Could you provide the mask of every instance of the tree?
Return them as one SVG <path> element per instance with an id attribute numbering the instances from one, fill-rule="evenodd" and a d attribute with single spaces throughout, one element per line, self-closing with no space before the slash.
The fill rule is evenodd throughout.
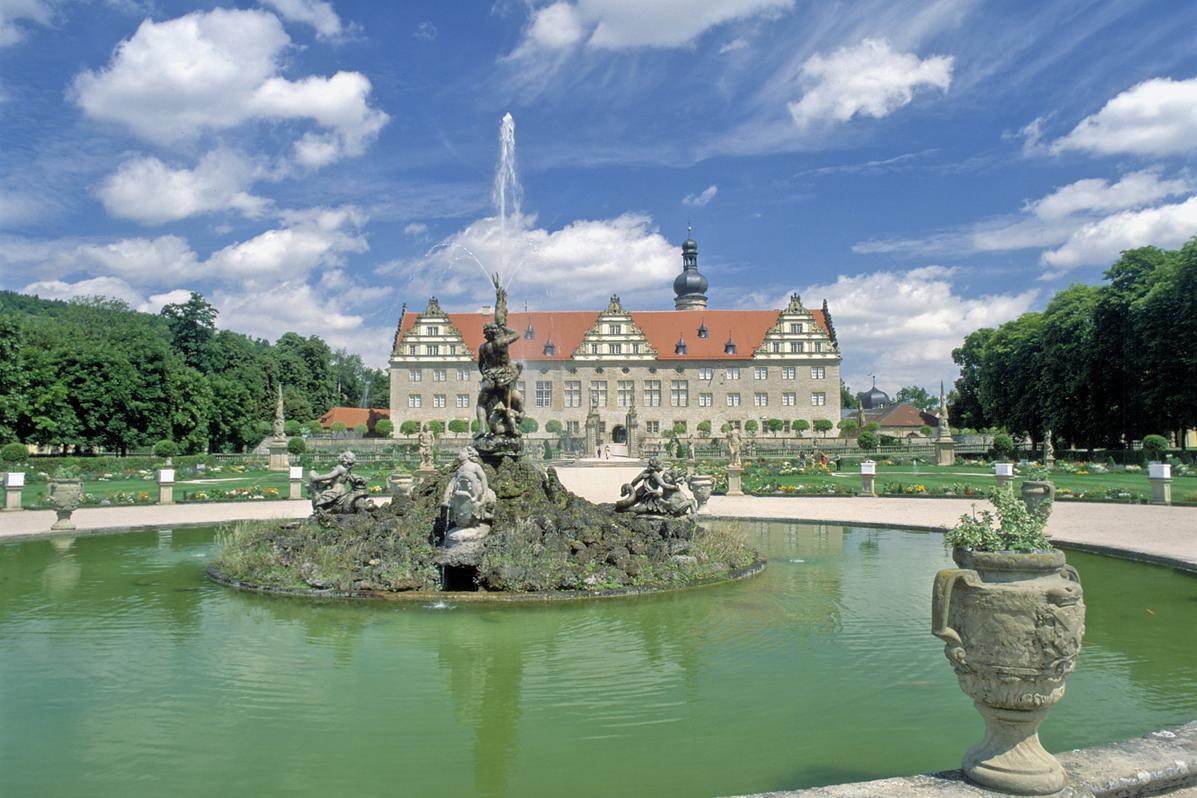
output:
<path id="1" fill-rule="evenodd" d="M 696 429 L 700 435 L 705 438 L 710 437 L 712 426 L 711 422 L 708 420 L 701 420 L 696 424 Z"/>
<path id="2" fill-rule="evenodd" d="M 10 440 L 16 437 L 21 417 L 27 410 L 26 394 L 28 378 L 21 364 L 22 340 L 21 330 L 14 317 L 0 316 L 0 441 Z"/>
<path id="3" fill-rule="evenodd" d="M 683 421 L 675 421 L 671 429 L 672 436 L 680 436 L 686 434 L 687 430 L 687 424 Z"/>
<path id="4" fill-rule="evenodd" d="M 369 432 L 369 428 L 368 424 L 364 423 L 359 423 L 354 425 L 354 432 L 360 435 L 365 435 Z"/>
<path id="5" fill-rule="evenodd" d="M 152 449 L 154 456 L 161 458 L 171 458 L 177 455 L 179 451 L 179 447 L 173 440 L 167 439 L 162 439 L 155 443 Z"/>
<path id="6" fill-rule="evenodd" d="M 216 332 L 215 321 L 219 311 L 196 292 L 191 292 L 187 301 L 180 304 L 167 304 L 161 309 L 159 314 L 166 322 L 169 330 L 171 347 L 182 356 L 187 365 L 204 373 L 211 367 L 211 344 Z"/>
<path id="7" fill-rule="evenodd" d="M 875 421 L 868 421 L 865 425 L 865 430 L 873 432 L 878 432 L 880 429 L 880 424 Z"/>
<path id="8" fill-rule="evenodd" d="M 813 427 L 822 437 L 834 427 L 833 423 L 828 419 L 818 419 L 814 421 Z"/>
<path id="9" fill-rule="evenodd" d="M 463 419 L 453 419 L 448 422 L 448 430 L 456 435 L 460 435 L 467 432 L 469 428 L 468 422 Z"/>
<path id="10" fill-rule="evenodd" d="M 298 420 L 292 419 L 286 419 L 284 426 L 284 433 L 288 436 L 292 437 L 301 434 L 302 426 Z"/>
<path id="11" fill-rule="evenodd" d="M 545 423 L 545 431 L 559 436 L 564 430 L 562 423 L 556 419 L 551 419 Z"/>
<path id="12" fill-rule="evenodd" d="M 930 395 L 926 389 L 920 386 L 907 386 L 900 389 L 896 396 L 896 401 L 901 402 L 907 402 L 921 410 L 929 412 L 937 410 L 939 402 L 937 398 Z"/>
<path id="13" fill-rule="evenodd" d="M 928 438 L 932 436 L 933 430 L 932 426 L 926 425 L 920 426 L 920 433 L 923 437 Z"/>
<path id="14" fill-rule="evenodd" d="M 440 437 L 445 432 L 445 423 L 439 420 L 431 420 L 426 423 L 427 429 L 432 432 L 434 436 Z"/>
<path id="15" fill-rule="evenodd" d="M 751 436 L 755 436 L 759 428 L 758 422 L 754 419 L 749 419 L 744 424 L 744 430 Z"/>
<path id="16" fill-rule="evenodd" d="M 727 422 L 723 422 L 720 428 L 720 432 L 725 435 L 729 432 L 730 428 L 730 424 Z"/>
<path id="17" fill-rule="evenodd" d="M 388 418 L 382 418 L 377 421 L 375 425 L 375 430 L 376 434 L 382 437 L 388 438 L 392 437 L 395 427 L 394 422 Z"/>
<path id="18" fill-rule="evenodd" d="M 301 455 L 306 452 L 306 442 L 301 436 L 293 436 L 288 440 L 287 449 L 290 454 Z"/>
<path id="19" fill-rule="evenodd" d="M 861 406 L 859 401 L 842 379 L 840 381 L 841 408 L 857 409 Z"/>
<path id="20" fill-rule="evenodd" d="M 303 424 L 303 428 L 307 433 L 315 435 L 316 434 L 321 434 L 324 430 L 322 424 L 317 420 L 311 420 Z"/>
<path id="21" fill-rule="evenodd" d="M 1141 442 L 1142 449 L 1147 455 L 1150 461 L 1162 462 L 1168 447 L 1168 442 L 1166 438 L 1157 434 L 1149 434 L 1144 437 Z"/>
<path id="22" fill-rule="evenodd" d="M 949 421 L 952 427 L 981 429 L 990 425 L 982 405 L 980 369 L 985 356 L 985 348 L 994 331 L 990 328 L 979 328 L 968 335 L 961 346 L 952 351 L 952 359 L 961 369 L 960 377 L 954 382 L 956 398 L 949 406 Z"/>
<path id="23" fill-rule="evenodd" d="M 843 437 L 848 438 L 852 437 L 859 429 L 859 425 L 856 419 L 846 418 L 840 421 L 837 426 Z"/>
<path id="24" fill-rule="evenodd" d="M 877 433 L 867 430 L 860 432 L 857 438 L 857 444 L 860 449 L 867 451 L 876 451 L 879 442 Z"/>
<path id="25" fill-rule="evenodd" d="M 795 432 L 799 438 L 803 433 L 810 429 L 811 426 L 809 421 L 805 419 L 796 419 L 791 422 L 791 430 Z"/>
<path id="26" fill-rule="evenodd" d="M 11 464 L 25 462 L 28 458 L 28 449 L 20 443 L 12 442 L 0 447 L 0 461 Z"/>
<path id="27" fill-rule="evenodd" d="M 402 421 L 400 428 L 401 435 L 410 436 L 417 434 L 420 430 L 420 422 L 413 420 Z"/>
<path id="28" fill-rule="evenodd" d="M 528 434 L 536 432 L 539 428 L 538 422 L 530 416 L 525 416 L 519 423 L 519 428 L 523 433 Z"/>
<path id="29" fill-rule="evenodd" d="M 1013 458 L 1015 450 L 1014 442 L 1010 435 L 1004 431 L 1000 431 L 993 436 L 992 449 L 995 457 L 1004 460 L 1009 460 Z"/>
<path id="30" fill-rule="evenodd" d="M 329 428 L 331 432 L 336 433 L 343 433 L 347 431 L 347 426 L 345 422 L 341 421 L 336 421 L 331 424 Z"/>

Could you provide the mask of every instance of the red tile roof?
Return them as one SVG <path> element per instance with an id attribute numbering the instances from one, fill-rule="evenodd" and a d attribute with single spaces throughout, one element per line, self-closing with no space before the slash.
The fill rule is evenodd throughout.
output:
<path id="1" fill-rule="evenodd" d="M 778 318 L 780 310 L 699 310 L 633 311 L 631 316 L 661 360 L 750 359 Z M 593 328 L 600 314 L 596 311 L 509 312 L 508 326 L 521 333 L 521 338 L 510 349 L 513 359 L 527 361 L 568 361 L 581 344 L 586 333 Z M 484 341 L 483 326 L 493 318 L 487 313 L 448 313 L 449 321 L 461 334 L 472 355 Z M 402 342 L 404 335 L 415 325 L 419 314 L 408 313 L 403 317 L 396 343 Z M 824 314 L 818 309 L 809 311 L 826 334 L 828 330 Z M 680 336 L 685 338 L 687 355 L 673 354 Z M 736 355 L 724 355 L 724 347 L 729 337 L 736 345 Z M 551 338 L 555 352 L 545 356 L 543 347 Z M 704 323 L 708 330 L 708 337 L 700 340 L 697 330 Z M 534 331 L 533 339 L 522 337 L 530 322 Z"/>
<path id="2" fill-rule="evenodd" d="M 352 429 L 359 424 L 366 424 L 372 430 L 377 421 L 383 418 L 389 418 L 389 410 L 385 408 L 334 407 L 320 417 L 319 422 L 323 428 L 328 429 L 335 423 L 339 421 L 344 423 L 347 429 Z"/>

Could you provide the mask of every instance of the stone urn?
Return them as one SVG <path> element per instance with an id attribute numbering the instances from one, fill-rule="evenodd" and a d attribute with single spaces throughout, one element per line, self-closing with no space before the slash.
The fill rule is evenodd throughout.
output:
<path id="1" fill-rule="evenodd" d="M 1055 500 L 1056 488 L 1052 481 L 1025 480 L 1020 487 L 1021 497 L 1029 512 L 1034 513 L 1045 503 L 1050 505 Z"/>
<path id="2" fill-rule="evenodd" d="M 1083 593 L 1076 570 L 1065 562 L 1065 553 L 1055 549 L 1044 552 L 977 552 L 956 548 L 952 557 L 961 568 L 941 570 L 935 578 L 932 596 L 932 633 L 945 641 L 945 654 L 956 672 L 962 690 L 973 700 L 985 723 L 984 739 L 965 753 L 961 767 L 968 778 L 985 787 L 1016 794 L 1041 795 L 1057 792 L 1065 786 L 1066 776 L 1058 761 L 1041 746 L 1037 729 L 1051 707 L 1064 696 L 1066 676 L 1074 669 L 1084 630 Z"/>
<path id="3" fill-rule="evenodd" d="M 697 503 L 697 510 L 701 510 L 706 504 L 712 494 L 715 484 L 715 477 L 705 474 L 694 474 L 686 481 Z"/>
<path id="4" fill-rule="evenodd" d="M 70 520 L 73 512 L 79 505 L 82 498 L 82 483 L 80 479 L 74 478 L 54 478 L 49 485 L 49 499 L 54 508 L 58 518 L 51 527 L 51 531 L 68 531 L 76 529 L 76 525 Z"/>

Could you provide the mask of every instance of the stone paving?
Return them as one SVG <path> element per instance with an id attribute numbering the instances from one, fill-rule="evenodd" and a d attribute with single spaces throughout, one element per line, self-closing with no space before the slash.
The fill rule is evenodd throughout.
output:
<path id="1" fill-rule="evenodd" d="M 1057 502 L 1049 523 L 1049 531 L 1061 544 L 1127 554 L 1133 557 L 1171 563 L 1197 572 L 1197 508 L 1110 504 Z M 973 507 L 988 506 L 982 501 L 922 498 L 790 497 L 714 496 L 703 512 L 716 516 L 796 520 L 809 522 L 948 528 Z M 306 517 L 310 511 L 310 504 L 305 500 L 83 508 L 72 516 L 80 532 L 127 527 L 217 523 L 229 520 Z M 557 469 L 564 486 L 592 501 L 615 501 L 621 485 L 639 473 L 639 466 L 606 465 L 602 467 L 578 467 Z M 0 539 L 46 535 L 55 518 L 53 511 L 0 512 Z"/>

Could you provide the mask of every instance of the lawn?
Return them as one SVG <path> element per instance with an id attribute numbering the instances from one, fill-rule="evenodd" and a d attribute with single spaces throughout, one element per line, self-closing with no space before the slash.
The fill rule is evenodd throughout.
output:
<path id="1" fill-rule="evenodd" d="M 942 467 L 924 464 L 898 466 L 877 464 L 876 492 L 880 495 L 972 497 L 982 497 L 996 485 L 991 466 L 961 465 Z M 744 472 L 744 491 L 766 495 L 842 495 L 860 493 L 860 478 L 858 468 L 841 471 L 824 471 L 819 468 L 802 471 L 784 463 L 751 464 Z M 1123 472 L 1091 473 L 1084 467 L 1073 473 L 1058 469 L 1047 472 L 1046 477 L 1056 484 L 1059 501 L 1082 500 L 1145 502 L 1150 500 L 1151 488 L 1146 472 Z M 1177 503 L 1197 503 L 1197 475 L 1175 476 L 1172 485 L 1173 501 Z M 1016 467 L 1015 484 L 1016 490 L 1027 478 L 1041 478 L 1041 473 L 1025 467 Z"/>

